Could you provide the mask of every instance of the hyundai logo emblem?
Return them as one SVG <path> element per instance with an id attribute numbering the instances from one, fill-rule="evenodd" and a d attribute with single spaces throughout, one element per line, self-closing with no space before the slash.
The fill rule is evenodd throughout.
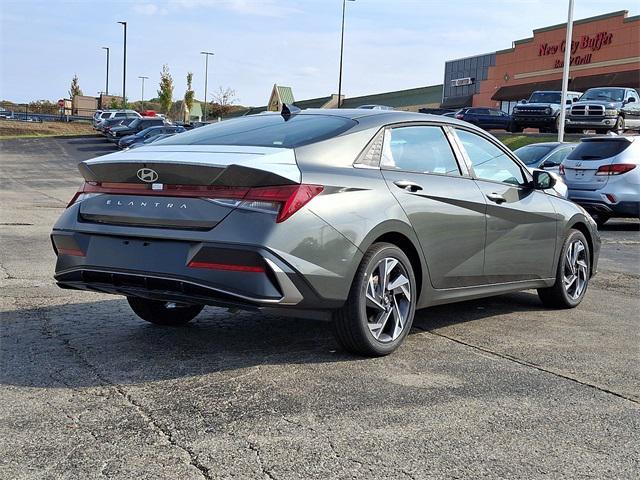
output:
<path id="1" fill-rule="evenodd" d="M 155 170 L 148 168 L 142 168 L 137 171 L 137 177 L 141 180 L 145 182 L 151 183 L 155 182 L 158 178 L 158 174 Z"/>

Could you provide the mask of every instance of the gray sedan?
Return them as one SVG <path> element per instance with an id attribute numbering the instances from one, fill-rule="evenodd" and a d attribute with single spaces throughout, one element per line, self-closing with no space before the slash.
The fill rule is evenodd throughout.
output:
<path id="1" fill-rule="evenodd" d="M 551 193 L 555 180 L 547 171 L 530 171 L 513 153 L 491 135 L 467 123 L 445 117 L 384 110 L 353 109 L 301 111 L 286 105 L 282 112 L 250 116 L 202 127 L 149 145 L 84 161 L 78 166 L 86 181 L 53 228 L 52 241 L 57 257 L 55 279 L 61 287 L 125 295 L 133 311 L 144 320 L 161 325 L 181 325 L 191 320 L 207 305 L 267 311 L 332 320 L 337 340 L 346 350 L 365 355 L 385 355 L 397 349 L 409 332 L 417 308 L 536 288 L 543 305 L 554 308 L 573 308 L 581 303 L 597 265 L 600 243 L 595 223 L 581 207 Z"/>

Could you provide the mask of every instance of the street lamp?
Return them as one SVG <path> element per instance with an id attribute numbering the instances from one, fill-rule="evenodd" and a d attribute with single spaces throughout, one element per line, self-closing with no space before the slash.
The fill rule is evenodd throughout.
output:
<path id="1" fill-rule="evenodd" d="M 141 111 L 144 111 L 144 80 L 150 78 L 146 76 L 138 76 L 138 78 L 142 80 L 142 84 L 141 103 Z"/>
<path id="2" fill-rule="evenodd" d="M 118 21 L 119 24 L 123 25 L 124 29 L 124 37 L 123 60 L 123 86 L 122 93 L 123 105 L 123 109 L 126 105 L 126 57 L 127 35 L 127 21 Z"/>
<path id="3" fill-rule="evenodd" d="M 208 85 L 207 87 L 208 75 L 208 60 L 209 56 L 213 56 L 215 54 L 211 52 L 202 51 L 199 53 L 205 55 L 205 81 L 204 102 L 205 106 L 204 107 L 204 120 L 202 121 L 206 122 L 207 120 L 207 91 Z"/>
<path id="4" fill-rule="evenodd" d="M 102 47 L 102 49 L 106 50 L 106 80 L 105 95 L 109 96 L 108 95 L 108 91 L 109 75 L 109 64 L 110 48 L 108 47 Z"/>
<path id="5" fill-rule="evenodd" d="M 341 37 L 340 54 L 339 78 L 338 99 L 338 108 L 341 108 L 342 103 L 341 92 L 342 81 L 343 59 L 344 33 L 345 21 L 345 17 L 346 1 L 356 1 L 354 0 L 343 0 L 342 17 Z"/>

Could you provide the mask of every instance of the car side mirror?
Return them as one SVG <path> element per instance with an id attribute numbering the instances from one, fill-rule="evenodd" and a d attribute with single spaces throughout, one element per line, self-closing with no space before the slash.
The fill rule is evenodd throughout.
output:
<path id="1" fill-rule="evenodd" d="M 566 99 L 566 104 L 571 105 L 573 103 L 573 99 Z"/>
<path id="2" fill-rule="evenodd" d="M 533 170 L 533 188 L 540 190 L 544 190 L 553 188 L 556 184 L 556 180 L 550 173 L 543 170 Z"/>
<path id="3" fill-rule="evenodd" d="M 631 97 L 626 101 L 627 105 L 629 103 L 635 102 L 637 100 L 633 97 Z"/>
<path id="4" fill-rule="evenodd" d="M 525 104 L 527 103 L 527 100 L 526 99 L 523 99 L 518 103 Z"/>

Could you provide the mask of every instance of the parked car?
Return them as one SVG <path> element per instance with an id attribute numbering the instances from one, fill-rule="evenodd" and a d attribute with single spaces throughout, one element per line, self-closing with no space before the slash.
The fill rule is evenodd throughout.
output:
<path id="1" fill-rule="evenodd" d="M 605 133 L 612 131 L 618 134 L 622 134 L 626 128 L 624 115 L 622 111 L 623 107 L 631 103 L 638 103 L 639 95 L 633 88 L 613 87 L 600 87 L 588 89 L 577 102 L 573 103 L 568 113 L 565 124 L 565 131 L 570 133 L 593 129 L 598 133 Z"/>
<path id="2" fill-rule="evenodd" d="M 170 137 L 176 134 L 177 133 L 166 133 L 164 134 L 157 135 L 146 139 L 144 141 L 132 144 L 129 148 L 130 149 L 137 148 L 151 144 L 163 139 Z"/>
<path id="3" fill-rule="evenodd" d="M 513 151 L 518 157 L 527 167 L 532 172 L 535 170 L 545 170 L 552 174 L 556 181 L 553 190 L 560 196 L 564 198 L 568 198 L 568 188 L 559 172 L 560 165 L 566 157 L 577 145 L 577 143 L 546 142 L 527 145 Z"/>
<path id="4" fill-rule="evenodd" d="M 125 295 L 133 311 L 144 320 L 161 325 L 181 325 L 193 319 L 207 305 L 279 312 L 311 318 L 332 318 L 338 341 L 347 350 L 367 355 L 389 355 L 409 333 L 416 308 L 534 288 L 545 305 L 570 309 L 581 303 L 598 262 L 600 242 L 595 222 L 580 206 L 549 193 L 554 181 L 546 171 L 529 172 L 517 157 L 494 137 L 468 123 L 416 113 L 350 109 L 296 111 L 292 107 L 276 113 L 247 116 L 195 129 L 138 149 L 122 151 L 82 162 L 79 168 L 86 181 L 54 226 L 51 239 L 57 258 L 54 278 L 61 287 Z"/>
<path id="5" fill-rule="evenodd" d="M 579 144 L 562 163 L 560 170 L 569 189 L 569 198 L 589 211 L 598 224 L 603 226 L 611 217 L 640 218 L 640 149 L 640 141 L 638 137 L 626 136 L 602 136 L 598 137 L 583 138 Z"/>
<path id="6" fill-rule="evenodd" d="M 563 160 L 577 147 L 578 143 L 558 142 L 545 142 L 526 145 L 515 150 L 514 152 L 523 163 L 529 168 L 536 168 L 559 173 L 559 167 Z"/>
<path id="7" fill-rule="evenodd" d="M 127 125 L 123 125 L 112 127 L 107 133 L 107 138 L 111 141 L 116 143 L 123 137 L 136 134 L 152 126 L 164 126 L 166 122 L 164 118 L 156 116 L 152 117 L 142 117 L 135 119 Z"/>
<path id="8" fill-rule="evenodd" d="M 101 121 L 96 130 L 103 132 L 102 133 L 106 136 L 112 127 L 113 128 L 119 126 L 125 126 L 133 122 L 137 118 L 133 117 L 123 117 L 119 118 L 114 118 Z"/>
<path id="9" fill-rule="evenodd" d="M 132 145 L 141 143 L 146 140 L 161 134 L 170 133 L 170 134 L 179 133 L 186 131 L 183 127 L 180 126 L 164 125 L 158 126 L 151 126 L 135 134 L 123 137 L 119 140 L 118 145 L 121 148 L 131 147 Z"/>
<path id="10" fill-rule="evenodd" d="M 98 119 L 94 119 L 94 128 L 98 127 L 102 121 L 114 119 L 135 118 L 139 118 L 142 116 L 134 110 L 108 110 L 101 113 L 99 119 L 100 121 L 97 121 Z"/>
<path id="11" fill-rule="evenodd" d="M 624 130 L 631 130 L 640 131 L 640 102 L 635 101 L 633 102 L 629 102 L 621 108 L 621 114 L 624 119 Z"/>
<path id="12" fill-rule="evenodd" d="M 562 95 L 562 91 L 534 91 L 531 95 L 528 100 L 524 100 L 513 108 L 512 114 L 514 125 L 518 131 L 522 131 L 522 129 L 531 127 L 538 128 L 540 132 L 557 132 L 559 126 Z M 566 104 L 570 105 L 580 97 L 583 93 L 579 92 L 569 91 L 567 94 Z"/>
<path id="13" fill-rule="evenodd" d="M 455 118 L 463 120 L 486 130 L 497 129 L 501 129 L 512 132 L 517 130 L 510 115 L 498 109 L 493 108 L 475 107 L 463 109 L 456 113 Z"/>

